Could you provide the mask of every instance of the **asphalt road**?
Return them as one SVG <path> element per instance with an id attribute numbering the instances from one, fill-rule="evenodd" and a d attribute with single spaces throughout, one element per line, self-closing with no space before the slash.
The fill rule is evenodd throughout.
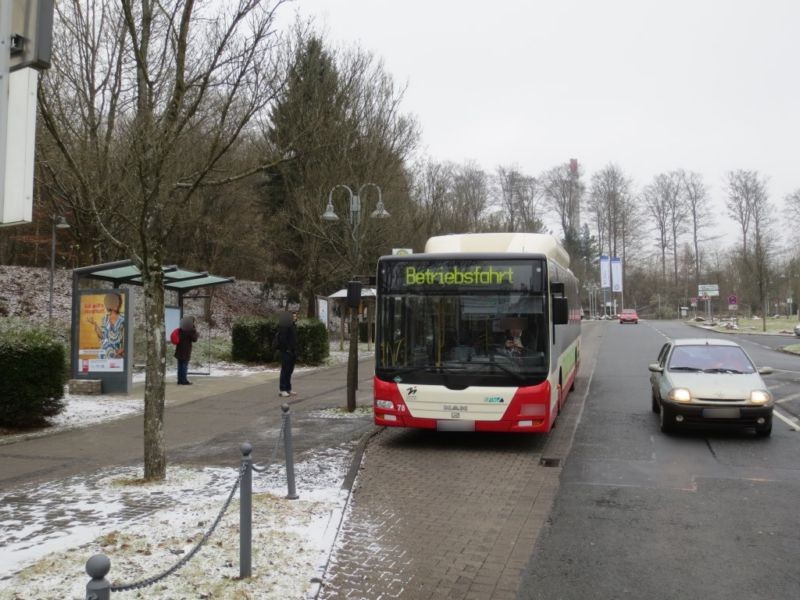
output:
<path id="1" fill-rule="evenodd" d="M 667 436 L 659 432 L 657 415 L 651 413 L 648 368 L 667 337 L 718 336 L 675 322 L 642 322 L 637 326 L 605 322 L 586 323 L 583 337 L 599 336 L 599 352 L 594 372 L 581 374 L 591 378 L 587 398 L 570 453 L 565 463 L 550 516 L 526 568 L 517 598 L 556 599 L 646 598 L 650 599 L 701 598 L 709 600 L 800 598 L 800 572 L 796 560 L 800 550 L 797 516 L 800 505 L 800 434 L 791 414 L 797 414 L 795 396 L 800 397 L 800 358 L 776 352 L 755 335 L 738 337 L 758 366 L 772 366 L 777 372 L 765 378 L 787 419 L 774 421 L 772 437 L 758 440 L 752 433 L 700 431 Z"/>

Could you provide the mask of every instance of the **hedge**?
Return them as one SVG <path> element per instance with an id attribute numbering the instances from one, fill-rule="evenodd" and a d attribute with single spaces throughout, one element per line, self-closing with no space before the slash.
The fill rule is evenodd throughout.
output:
<path id="1" fill-rule="evenodd" d="M 272 341 L 277 333 L 278 322 L 276 317 L 241 317 L 234 322 L 232 328 L 232 360 L 240 362 L 271 363 L 280 361 L 280 355 L 278 351 L 272 350 Z M 298 348 L 298 363 L 312 365 L 322 364 L 329 355 L 329 344 L 327 331 L 324 324 L 316 319 L 304 319 L 297 322 Z"/>
<path id="2" fill-rule="evenodd" d="M 0 319 L 0 415 L 0 426 L 16 428 L 46 425 L 46 417 L 54 416 L 63 410 L 64 385 L 66 378 L 66 348 L 51 330 L 39 327 L 32 327 L 26 322 L 16 319 Z"/>

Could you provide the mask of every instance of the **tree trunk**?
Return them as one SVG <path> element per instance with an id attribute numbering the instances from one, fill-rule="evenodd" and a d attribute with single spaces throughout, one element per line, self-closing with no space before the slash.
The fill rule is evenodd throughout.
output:
<path id="1" fill-rule="evenodd" d="M 164 327 L 164 276 L 160 263 L 141 266 L 143 283 L 147 346 L 148 350 L 146 369 L 146 378 L 144 402 L 144 480 L 163 480 L 166 475 L 166 454 L 164 440 L 163 424 L 165 397 L 165 385 L 166 341 Z"/>

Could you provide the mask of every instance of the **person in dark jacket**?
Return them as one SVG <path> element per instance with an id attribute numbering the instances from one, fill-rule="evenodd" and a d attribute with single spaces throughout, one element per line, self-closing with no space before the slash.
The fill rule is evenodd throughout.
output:
<path id="1" fill-rule="evenodd" d="M 277 336 L 277 346 L 281 353 L 281 367 L 279 383 L 279 395 L 283 397 L 297 395 L 292 391 L 291 378 L 295 366 L 297 355 L 297 335 L 296 328 L 297 312 L 292 313 L 284 312 L 279 317 Z"/>
<path id="2" fill-rule="evenodd" d="M 188 367 L 191 356 L 193 343 L 198 340 L 198 333 L 196 329 L 195 317 L 186 316 L 181 319 L 180 324 L 180 341 L 176 346 L 175 355 L 178 365 L 177 381 L 178 385 L 192 385 L 188 378 Z"/>

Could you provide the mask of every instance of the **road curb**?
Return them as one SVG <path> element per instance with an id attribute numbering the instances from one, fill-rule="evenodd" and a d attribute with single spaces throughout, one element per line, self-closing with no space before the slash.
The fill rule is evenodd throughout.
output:
<path id="1" fill-rule="evenodd" d="M 372 430 L 363 434 L 357 445 L 352 458 L 350 466 L 341 486 L 341 489 L 346 490 L 351 493 L 354 482 L 361 465 L 362 459 L 369 441 L 384 430 L 386 428 L 382 426 L 374 426 Z"/>

